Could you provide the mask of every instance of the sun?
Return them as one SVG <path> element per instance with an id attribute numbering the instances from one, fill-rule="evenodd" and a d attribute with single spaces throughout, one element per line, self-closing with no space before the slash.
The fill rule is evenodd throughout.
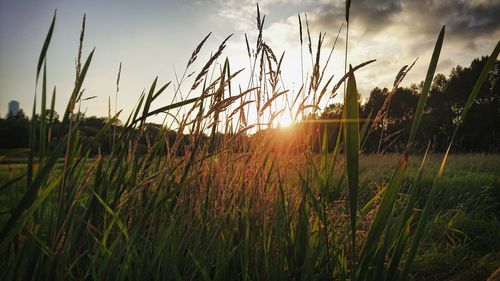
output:
<path id="1" fill-rule="evenodd" d="M 288 114 L 283 114 L 278 118 L 277 119 L 277 125 L 282 128 L 287 127 L 291 127 L 293 124 L 293 120 L 292 120 L 290 115 Z"/>

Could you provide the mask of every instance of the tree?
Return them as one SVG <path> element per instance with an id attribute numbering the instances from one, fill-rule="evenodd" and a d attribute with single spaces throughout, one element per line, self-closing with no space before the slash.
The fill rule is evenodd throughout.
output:
<path id="1" fill-rule="evenodd" d="M 488 58 L 488 56 L 472 60 L 470 67 L 455 66 L 448 77 L 443 74 L 437 74 L 434 79 L 417 135 L 416 140 L 417 144 L 424 148 L 430 140 L 434 151 L 443 151 L 448 147 L 450 137 L 459 121 L 459 116 Z M 396 150 L 400 147 L 404 147 L 413 119 L 415 110 L 422 88 L 423 82 L 409 86 L 397 88 L 391 99 L 387 100 L 390 93 L 386 87 L 382 89 L 377 87 L 372 90 L 366 103 L 361 106 L 360 116 L 365 119 L 372 111 L 372 117 L 376 116 L 379 111 L 383 110 L 382 118 L 376 121 L 365 143 L 365 149 L 369 151 L 377 151 L 379 146 L 389 150 Z M 461 151 L 479 151 L 500 152 L 500 94 L 500 63 L 497 61 L 483 86 L 480 90 L 473 106 L 460 128 L 458 137 L 454 149 Z M 320 118 L 325 119 L 341 118 L 342 113 L 342 104 L 333 104 L 326 107 Z M 384 106 L 385 101 L 390 101 Z"/>
<path id="2" fill-rule="evenodd" d="M 460 128 L 458 141 L 456 145 L 462 150 L 467 151 L 499 151 L 500 147 L 500 114 L 500 86 L 498 82 L 500 78 L 500 63 L 497 61 L 477 96 L 474 104 Z M 462 67 L 458 66 L 452 69 L 445 91 L 446 101 L 450 109 L 451 121 L 455 127 L 460 122 L 458 118 L 488 58 L 489 57 L 483 57 L 479 59 L 474 59 L 469 67 Z"/>
<path id="3" fill-rule="evenodd" d="M 29 137 L 29 128 L 30 124 L 29 120 L 24 113 L 21 108 L 15 116 L 9 116 L 5 119 L 0 119 L 0 135 L 2 136 L 0 139 L 0 148 L 4 149 L 23 148 L 28 147 Z"/>

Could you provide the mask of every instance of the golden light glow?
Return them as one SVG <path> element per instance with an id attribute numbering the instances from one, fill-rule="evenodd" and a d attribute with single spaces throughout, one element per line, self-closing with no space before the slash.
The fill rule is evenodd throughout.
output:
<path id="1" fill-rule="evenodd" d="M 293 123 L 293 122 L 289 114 L 282 114 L 278 119 L 277 117 L 277 122 L 279 126 L 283 128 L 284 127 L 290 127 Z"/>

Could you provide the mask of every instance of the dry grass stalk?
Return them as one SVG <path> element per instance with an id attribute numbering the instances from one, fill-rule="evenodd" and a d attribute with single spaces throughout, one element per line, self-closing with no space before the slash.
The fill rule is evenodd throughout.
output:
<path id="1" fill-rule="evenodd" d="M 195 90 L 198 86 L 203 80 L 203 77 L 207 74 L 210 67 L 214 62 L 222 53 L 226 46 L 226 42 L 231 38 L 233 34 L 231 34 L 223 40 L 215 54 L 211 56 L 209 60 L 202 69 L 202 70 L 198 75 L 195 80 L 192 87 L 191 86 L 191 90 Z"/>
<path id="2" fill-rule="evenodd" d="M 199 53 L 202 47 L 211 34 L 211 31 L 198 45 L 193 52 L 190 59 L 189 60 L 187 64 L 187 68 L 194 63 L 197 58 L 197 56 Z"/>

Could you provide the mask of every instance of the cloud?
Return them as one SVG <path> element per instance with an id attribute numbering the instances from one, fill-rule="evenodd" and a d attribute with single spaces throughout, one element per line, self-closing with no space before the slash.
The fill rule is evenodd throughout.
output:
<path id="1" fill-rule="evenodd" d="M 250 0 L 216 0 L 216 3 L 219 5 L 218 14 L 221 17 L 229 23 L 234 26 L 237 31 L 246 32 L 256 25 L 254 16 L 255 10 L 255 4 Z"/>
<path id="2" fill-rule="evenodd" d="M 473 58 L 490 53 L 500 35 L 500 0 L 358 0 L 352 1 L 349 38 L 349 63 L 357 64 L 374 57 L 378 61 L 359 72 L 360 80 L 364 81 L 362 92 L 368 93 L 370 88 L 377 86 L 390 86 L 400 67 L 420 57 L 417 63 L 408 76 L 404 84 L 419 82 L 424 78 L 437 36 L 442 26 L 446 24 L 446 37 L 437 71 L 446 74 L 455 65 L 468 65 Z M 267 14 L 263 38 L 273 47 L 286 49 L 287 54 L 286 58 L 296 59 L 299 46 L 297 13 L 307 14 L 313 43 L 315 45 L 317 36 L 320 31 L 328 33 L 322 54 L 326 54 L 332 45 L 339 28 L 345 20 L 345 0 L 326 1 L 310 0 L 305 1 L 291 0 L 264 0 L 259 2 L 262 14 Z M 217 0 L 220 6 L 219 14 L 235 24 L 235 29 L 251 34 L 256 32 L 255 21 L 255 2 L 248 0 L 239 1 L 233 0 Z M 342 57 L 344 51 L 345 33 L 341 32 L 335 54 L 333 72 L 343 69 Z"/>
<path id="3" fill-rule="evenodd" d="M 409 0 L 384 0 L 378 1 L 360 0 L 352 2 L 351 11 L 351 17 L 352 27 L 363 35 L 369 37 L 383 32 L 395 25 L 400 27 L 400 34 L 408 36 L 423 35 L 435 35 L 437 30 L 443 25 L 447 25 L 447 37 L 453 40 L 467 40 L 487 36 L 496 36 L 500 31 L 500 1 L 494 0 L 421 0 L 417 1 Z M 323 30 L 331 30 L 339 25 L 345 18 L 344 1 L 338 1 L 323 5 L 312 11 L 311 21 L 314 25 Z"/>
<path id="4" fill-rule="evenodd" d="M 487 36 L 493 36 L 499 32 L 500 26 L 500 19 L 498 16 L 500 13 L 500 2 L 492 0 L 474 1 L 467 1 L 449 0 L 445 1 L 429 0 L 423 1 L 405 1 L 405 12 L 401 19 L 403 24 L 410 24 L 415 23 L 415 32 L 429 35 L 435 33 L 436 26 L 447 25 L 447 38 L 456 41 L 472 40 Z"/>
<path id="5" fill-rule="evenodd" d="M 382 0 L 376 1 L 361 0 L 357 1 L 352 1 L 350 16 L 350 22 L 356 25 L 359 31 L 364 35 L 373 35 L 383 30 L 393 22 L 394 16 L 402 11 L 401 1 L 397 0 Z M 322 5 L 311 11 L 311 25 L 323 30 L 331 30 L 339 27 L 345 20 L 345 5 L 344 1 L 336 1 Z"/>

